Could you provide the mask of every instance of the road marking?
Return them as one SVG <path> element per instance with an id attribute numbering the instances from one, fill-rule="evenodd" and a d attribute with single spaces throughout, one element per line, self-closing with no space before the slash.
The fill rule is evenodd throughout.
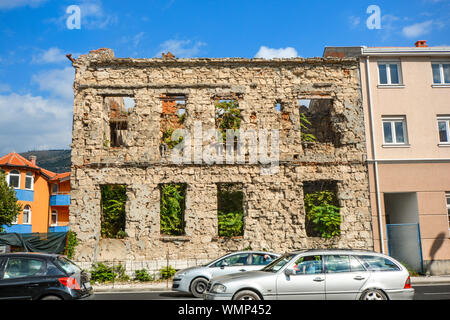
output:
<path id="1" fill-rule="evenodd" d="M 450 292 L 434 292 L 426 293 L 427 292 L 421 294 L 428 295 L 446 295 L 450 294 Z"/>

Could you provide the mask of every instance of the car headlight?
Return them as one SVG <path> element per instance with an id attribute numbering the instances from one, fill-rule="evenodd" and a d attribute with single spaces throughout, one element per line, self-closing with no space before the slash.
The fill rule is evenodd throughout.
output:
<path id="1" fill-rule="evenodd" d="M 226 291 L 226 287 L 223 285 L 219 283 L 214 285 L 213 286 L 211 290 L 212 293 L 224 293 Z"/>
<path id="2" fill-rule="evenodd" d="M 186 272 L 182 272 L 178 273 L 179 272 L 175 273 L 174 278 L 183 278 L 186 274 Z"/>

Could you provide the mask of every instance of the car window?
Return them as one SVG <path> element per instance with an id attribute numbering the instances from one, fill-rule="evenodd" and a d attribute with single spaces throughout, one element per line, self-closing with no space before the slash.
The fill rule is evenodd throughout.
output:
<path id="1" fill-rule="evenodd" d="M 219 261 L 215 264 L 216 267 L 227 266 L 237 266 L 246 265 L 249 257 L 249 253 L 241 253 L 243 254 L 238 254 L 227 257 Z"/>
<path id="2" fill-rule="evenodd" d="M 56 265 L 49 261 L 47 263 L 47 271 L 46 275 L 51 276 L 55 276 L 64 275 L 64 274 Z"/>
<path id="3" fill-rule="evenodd" d="M 360 255 L 362 256 L 358 256 L 358 257 L 363 263 L 366 268 L 372 271 L 393 271 L 400 270 L 400 269 L 395 263 L 388 259 L 383 257 L 378 256 L 366 255 Z"/>
<path id="4" fill-rule="evenodd" d="M 327 273 L 334 273 L 349 272 L 351 271 L 350 264 L 349 256 L 347 255 L 327 255 L 326 258 L 327 261 L 326 266 Z"/>
<path id="5" fill-rule="evenodd" d="M 46 270 L 44 261 L 39 259 L 19 258 L 12 258 L 8 259 L 4 274 L 3 279 L 10 279 L 26 277 L 35 276 L 40 276 L 45 275 Z"/>
<path id="6" fill-rule="evenodd" d="M 323 269 L 322 256 L 318 255 L 313 255 L 309 256 L 303 256 L 296 260 L 296 261 L 293 266 L 289 267 L 293 269 L 295 275 L 296 274 L 316 274 L 323 273 Z"/>
<path id="7" fill-rule="evenodd" d="M 63 257 L 58 257 L 55 261 L 62 269 L 70 275 L 76 273 L 80 273 L 81 271 L 81 269 L 79 267 L 69 260 Z"/>
<path id="8" fill-rule="evenodd" d="M 262 268 L 262 271 L 271 272 L 275 273 L 276 272 L 290 261 L 292 260 L 295 255 L 296 254 L 286 254 L 282 256 L 273 261 L 269 264 Z"/>
<path id="9" fill-rule="evenodd" d="M 273 261 L 276 258 L 273 256 L 268 254 L 254 253 L 253 252 L 252 259 L 252 265 L 266 265 Z"/>
<path id="10" fill-rule="evenodd" d="M 359 260 L 353 256 L 350 256 L 350 263 L 351 271 L 353 272 L 357 272 L 366 271 L 366 270 Z"/>

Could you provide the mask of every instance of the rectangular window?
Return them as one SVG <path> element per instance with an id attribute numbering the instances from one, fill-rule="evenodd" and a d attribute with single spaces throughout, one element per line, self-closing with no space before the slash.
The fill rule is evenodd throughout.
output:
<path id="1" fill-rule="evenodd" d="M 334 127 L 336 122 L 333 117 L 333 113 L 334 100 L 325 98 L 321 99 L 308 99 L 307 97 L 303 97 L 297 101 L 299 101 L 300 127 L 302 141 L 305 147 L 311 146 L 315 143 L 330 143 L 339 148 L 341 139 L 339 131 Z"/>
<path id="2" fill-rule="evenodd" d="M 387 118 L 383 117 L 382 124 L 383 122 L 383 132 L 384 144 L 407 144 L 408 140 L 407 137 L 406 122 L 406 118 L 404 117 Z"/>
<path id="3" fill-rule="evenodd" d="M 243 236 L 244 232 L 244 200 L 243 185 L 239 183 L 217 183 L 218 223 L 218 237 L 226 237 Z"/>
<path id="4" fill-rule="evenodd" d="M 104 238 L 123 238 L 127 236 L 125 231 L 126 217 L 126 208 L 127 196 L 126 192 L 127 190 L 126 185 L 100 185 L 101 195 L 101 236 Z"/>
<path id="5" fill-rule="evenodd" d="M 105 97 L 105 108 L 109 115 L 109 140 L 107 139 L 108 135 L 105 134 L 105 140 L 103 145 L 113 147 L 122 147 L 127 145 L 128 135 L 128 128 L 129 116 L 133 110 L 135 106 L 135 100 L 131 97 L 127 97 L 113 96 L 111 97 Z"/>
<path id="6" fill-rule="evenodd" d="M 173 94 L 165 94 L 160 96 L 162 106 L 160 120 L 160 153 L 163 158 L 169 155 L 169 150 L 173 149 L 177 145 L 183 141 L 183 137 L 174 138 L 178 136 L 172 134 L 178 129 L 185 129 L 185 125 L 187 114 L 186 106 L 187 98 L 185 95 Z"/>
<path id="7" fill-rule="evenodd" d="M 25 189 L 29 190 L 33 190 L 34 178 L 34 177 L 33 173 L 29 172 L 26 173 L 25 185 Z"/>
<path id="8" fill-rule="evenodd" d="M 443 144 L 450 144 L 450 117 L 438 117 L 438 124 L 439 138 L 439 142 Z"/>
<path id="9" fill-rule="evenodd" d="M 14 171 L 10 171 L 8 177 L 9 175 L 9 186 L 17 189 L 20 188 L 20 172 L 16 170 L 12 170 Z"/>
<path id="10" fill-rule="evenodd" d="M 384 85 L 398 85 L 402 84 L 401 71 L 400 62 L 380 62 L 379 64 L 378 62 L 379 76 L 379 84 Z"/>
<path id="11" fill-rule="evenodd" d="M 58 220 L 58 212 L 56 210 L 52 210 L 51 217 L 51 226 L 57 226 Z"/>
<path id="12" fill-rule="evenodd" d="M 57 183 L 53 183 L 55 184 L 52 184 L 52 192 L 53 194 L 57 194 L 59 190 L 59 187 Z"/>
<path id="13" fill-rule="evenodd" d="M 437 63 L 432 63 L 433 83 L 434 84 L 450 84 L 450 62 L 441 62 Z"/>
<path id="14" fill-rule="evenodd" d="M 180 236 L 185 234 L 185 221 L 186 197 L 187 184 L 172 183 L 170 184 L 160 184 L 160 232 L 162 235 L 173 236 Z"/>

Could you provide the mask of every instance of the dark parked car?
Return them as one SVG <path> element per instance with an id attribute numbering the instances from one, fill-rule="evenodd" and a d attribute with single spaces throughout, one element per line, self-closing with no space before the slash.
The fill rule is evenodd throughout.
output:
<path id="1" fill-rule="evenodd" d="M 11 253 L 9 254 L 0 254 L 0 299 L 21 299 L 44 300 L 60 300 L 87 299 L 92 297 L 93 291 L 89 281 L 88 275 L 72 262 L 68 259 L 61 255 L 36 253 Z"/>

